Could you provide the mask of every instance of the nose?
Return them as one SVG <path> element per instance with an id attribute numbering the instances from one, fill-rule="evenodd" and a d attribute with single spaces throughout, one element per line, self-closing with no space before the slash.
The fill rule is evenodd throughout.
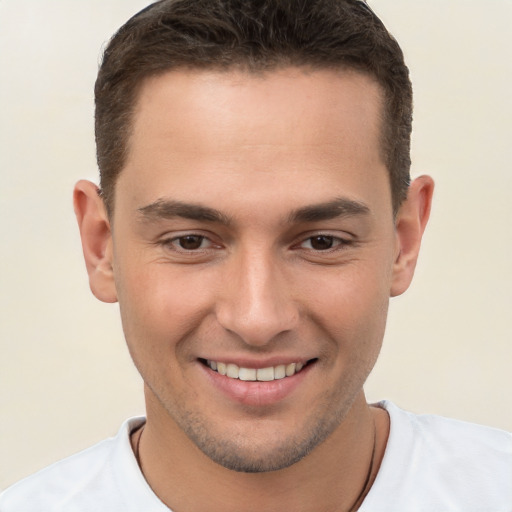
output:
<path id="1" fill-rule="evenodd" d="M 293 330 L 297 325 L 299 318 L 299 311 L 291 289 L 291 285 L 286 278 L 287 273 L 280 267 L 286 263 L 277 261 L 272 255 L 252 250 L 233 256 L 232 260 L 226 267 L 222 287 L 221 298 L 218 302 L 216 310 L 217 319 L 223 328 L 237 335 L 247 344 L 257 347 L 265 346 L 273 340 L 280 334 Z"/>

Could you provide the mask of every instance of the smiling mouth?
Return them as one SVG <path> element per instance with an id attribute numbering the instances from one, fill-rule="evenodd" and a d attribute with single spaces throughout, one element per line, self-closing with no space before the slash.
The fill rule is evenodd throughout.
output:
<path id="1" fill-rule="evenodd" d="M 315 359 L 310 360 L 305 363 L 297 362 L 262 368 L 244 368 L 232 363 L 226 363 L 201 359 L 201 362 L 207 366 L 212 370 L 222 375 L 232 379 L 244 381 L 253 381 L 266 382 L 283 379 L 292 376 L 301 371 L 308 365 L 317 360 Z"/>

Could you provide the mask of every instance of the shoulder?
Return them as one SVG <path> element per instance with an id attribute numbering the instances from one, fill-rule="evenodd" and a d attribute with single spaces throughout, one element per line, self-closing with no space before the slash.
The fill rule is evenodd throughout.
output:
<path id="1" fill-rule="evenodd" d="M 143 422 L 143 418 L 134 418 L 124 423 L 116 436 L 105 440 L 90 448 L 58 462 L 13 485 L 0 495 L 0 511 L 5 512 L 59 511 L 90 510 L 96 509 L 101 499 L 122 501 L 122 497 L 115 496 L 119 469 L 128 474 L 122 476 L 137 479 L 137 472 L 134 467 L 138 468 L 129 444 L 129 433 Z"/>
<path id="2" fill-rule="evenodd" d="M 428 443 L 434 443 L 433 448 L 443 447 L 452 451 L 462 447 L 467 454 L 468 448 L 471 452 L 484 450 L 484 453 L 488 456 L 495 452 L 500 458 L 500 455 L 512 455 L 511 446 L 512 434 L 502 430 L 455 419 L 429 414 L 415 414 L 401 409 L 389 401 L 384 401 L 380 405 L 387 410 L 391 420 L 391 436 L 395 432 L 410 437 L 419 442 Z"/>
<path id="3" fill-rule="evenodd" d="M 388 496 L 393 496 L 393 506 L 376 510 L 415 510 L 429 512 L 433 510 L 474 512 L 495 511 L 509 511 L 512 504 L 512 434 L 498 429 L 433 415 L 417 415 L 400 409 L 389 402 L 382 402 L 378 405 L 388 411 L 390 418 L 390 433 L 384 458 L 376 481 L 368 497 L 381 502 Z"/>

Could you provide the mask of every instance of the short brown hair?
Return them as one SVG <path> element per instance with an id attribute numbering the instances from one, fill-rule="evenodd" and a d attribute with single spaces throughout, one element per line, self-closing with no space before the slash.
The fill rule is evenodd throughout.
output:
<path id="1" fill-rule="evenodd" d="M 95 87 L 96 112 L 95 119 L 96 140 L 101 190 L 109 215 L 113 212 L 114 191 L 117 178 L 125 163 L 138 93 L 145 79 L 177 68 L 218 69 L 242 68 L 253 73 L 288 66 L 353 69 L 373 77 L 380 85 L 384 93 L 384 106 L 381 150 L 389 172 L 393 205 L 395 213 L 407 193 L 409 182 L 412 111 L 412 87 L 400 47 L 381 22 L 362 0 L 162 0 L 149 6 L 130 19 L 112 38 L 105 50 Z"/>

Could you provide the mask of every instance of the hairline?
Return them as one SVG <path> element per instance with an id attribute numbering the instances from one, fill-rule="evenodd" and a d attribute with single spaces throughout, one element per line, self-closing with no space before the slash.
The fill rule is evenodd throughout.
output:
<path id="1" fill-rule="evenodd" d="M 193 63 L 181 63 L 169 66 L 156 72 L 150 72 L 134 80 L 135 84 L 132 89 L 132 96 L 128 113 L 128 118 L 125 122 L 128 128 L 125 138 L 125 146 L 124 157 L 119 169 L 110 185 L 110 193 L 107 197 L 101 187 L 99 193 L 104 203 L 109 218 L 112 222 L 114 216 L 117 181 L 125 168 L 129 157 L 132 138 L 134 134 L 135 119 L 143 88 L 152 80 L 174 72 L 187 71 L 194 73 L 208 72 L 212 71 L 227 74 L 239 71 L 250 77 L 263 78 L 268 74 L 290 69 L 313 73 L 317 71 L 329 70 L 349 74 L 353 73 L 366 77 L 378 86 L 379 98 L 378 120 L 379 124 L 379 153 L 387 171 L 393 210 L 395 215 L 401 203 L 395 204 L 395 199 L 393 195 L 392 172 L 389 166 L 386 144 L 390 124 L 387 118 L 389 114 L 386 99 L 388 92 L 385 87 L 374 74 L 352 63 L 340 62 L 330 64 L 322 62 L 318 63 L 306 63 L 294 62 L 290 59 L 283 58 L 270 63 L 266 62 L 262 64 L 256 65 L 246 61 L 234 62 L 228 64 L 214 63 L 205 64 Z"/>

